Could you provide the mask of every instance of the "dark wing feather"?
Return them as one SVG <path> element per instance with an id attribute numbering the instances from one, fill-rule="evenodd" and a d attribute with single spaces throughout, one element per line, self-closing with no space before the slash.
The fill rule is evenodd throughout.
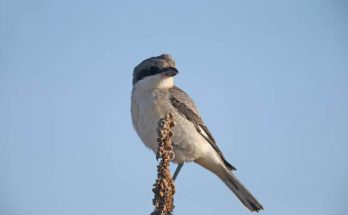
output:
<path id="1" fill-rule="evenodd" d="M 219 155 L 224 162 L 227 167 L 231 170 L 236 170 L 236 168 L 231 165 L 224 157 L 221 151 L 217 145 L 215 140 L 210 132 L 199 115 L 198 111 L 193 101 L 185 92 L 180 89 L 176 87 L 174 87 L 169 90 L 171 104 L 177 109 L 179 113 L 190 121 L 194 124 L 197 130 L 211 145 Z"/>

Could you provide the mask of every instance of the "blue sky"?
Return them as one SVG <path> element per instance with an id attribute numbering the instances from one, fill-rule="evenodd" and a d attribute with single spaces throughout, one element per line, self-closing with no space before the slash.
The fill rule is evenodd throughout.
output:
<path id="1" fill-rule="evenodd" d="M 343 215 L 348 201 L 348 161 L 347 157 L 348 145 L 348 4 L 345 0 L 327 1 L 322 0 L 266 1 L 221 1 L 217 2 L 189 1 L 12 1 L 0 0 L 0 215 L 74 215 L 149 214 L 152 210 L 152 185 L 155 181 L 157 161 L 154 156 L 140 141 L 131 125 L 130 110 L 131 77 L 133 68 L 143 59 L 169 52 L 176 60 L 180 73 L 176 78 L 176 84 L 190 94 L 198 105 L 202 116 L 227 158 L 238 170 L 236 174 L 264 205 L 263 215 L 326 214 Z M 250 214 L 215 176 L 194 164 L 185 165 L 176 183 L 175 214 Z"/>

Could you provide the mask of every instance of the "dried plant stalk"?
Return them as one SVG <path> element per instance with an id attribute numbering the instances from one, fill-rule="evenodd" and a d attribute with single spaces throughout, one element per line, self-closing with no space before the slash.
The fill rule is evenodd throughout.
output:
<path id="1" fill-rule="evenodd" d="M 155 207 L 154 212 L 151 213 L 151 215 L 169 215 L 173 211 L 174 205 L 173 203 L 174 199 L 175 188 L 172 177 L 170 171 L 170 162 L 174 157 L 173 146 L 172 148 L 171 137 L 173 136 L 172 127 L 174 127 L 173 114 L 168 114 L 158 122 L 158 140 L 157 138 L 158 145 L 158 149 L 156 158 L 161 160 L 157 168 L 157 179 L 153 187 L 154 196 L 153 203 Z"/>

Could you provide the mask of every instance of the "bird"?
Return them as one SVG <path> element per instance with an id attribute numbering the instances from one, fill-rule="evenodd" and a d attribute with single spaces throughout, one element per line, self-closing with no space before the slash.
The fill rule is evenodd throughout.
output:
<path id="1" fill-rule="evenodd" d="M 207 169 L 221 179 L 236 196 L 246 208 L 253 212 L 258 212 L 264 208 L 258 201 L 238 179 L 233 173 L 236 169 L 233 165 L 228 162 L 220 149 L 211 133 L 201 117 L 197 107 L 189 95 L 174 84 L 174 77 L 179 73 L 174 60 L 169 54 L 164 54 L 149 58 L 144 60 L 135 67 L 133 71 L 131 102 L 131 114 L 133 127 L 144 144 L 156 154 L 158 149 L 157 134 L 156 130 L 159 120 L 169 113 L 173 115 L 174 122 L 172 142 L 174 154 L 173 162 L 179 164 L 173 176 L 174 181 L 184 163 L 194 162 Z"/>

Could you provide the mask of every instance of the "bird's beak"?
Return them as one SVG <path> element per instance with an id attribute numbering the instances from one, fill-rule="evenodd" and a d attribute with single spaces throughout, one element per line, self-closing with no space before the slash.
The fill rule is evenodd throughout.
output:
<path id="1" fill-rule="evenodd" d="M 169 67 L 164 69 L 160 72 L 165 76 L 170 77 L 172 77 L 178 74 L 179 73 L 177 69 L 174 67 Z"/>

